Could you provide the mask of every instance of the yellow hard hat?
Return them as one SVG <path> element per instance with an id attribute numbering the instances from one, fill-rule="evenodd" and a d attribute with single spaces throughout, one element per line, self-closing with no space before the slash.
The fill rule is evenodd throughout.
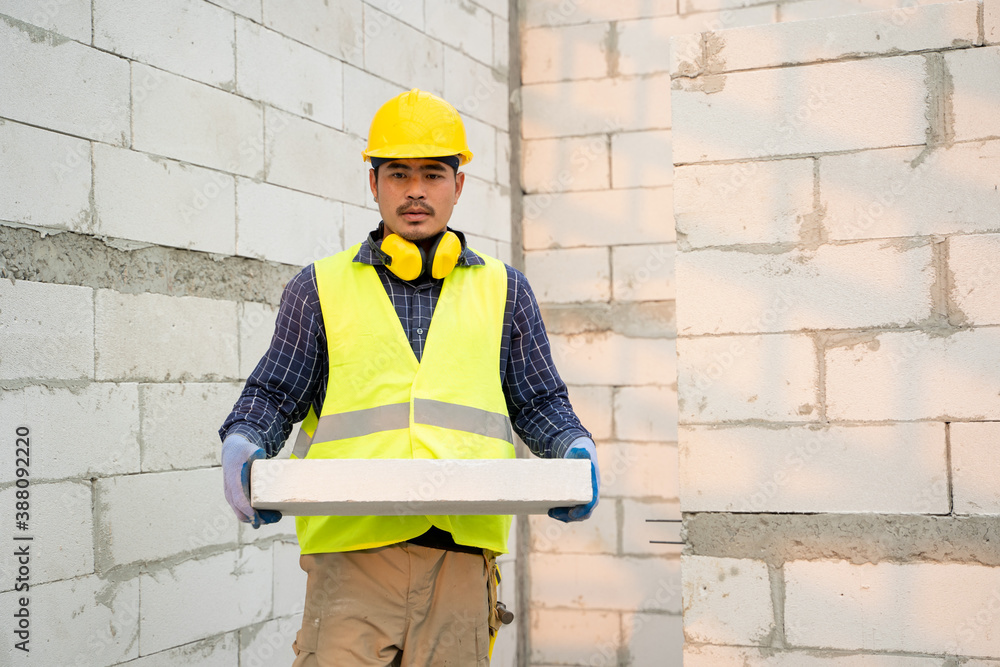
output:
<path id="1" fill-rule="evenodd" d="M 458 155 L 460 164 L 467 164 L 474 157 L 468 147 L 463 123 L 456 109 L 446 101 L 430 93 L 415 88 L 388 101 L 375 113 L 370 128 L 367 147 L 362 154 L 365 162 L 372 158 L 426 158 Z"/>

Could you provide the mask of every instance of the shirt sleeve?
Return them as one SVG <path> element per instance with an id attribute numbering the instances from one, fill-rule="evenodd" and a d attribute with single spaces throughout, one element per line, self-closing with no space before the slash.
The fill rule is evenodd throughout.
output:
<path id="1" fill-rule="evenodd" d="M 582 425 L 570 404 L 566 386 L 554 365 L 548 338 L 535 297 L 524 275 L 508 266 L 508 306 L 510 313 L 509 351 L 503 374 L 503 387 L 513 428 L 533 453 L 542 458 L 562 458 L 570 444 L 578 437 L 592 436 Z"/>
<path id="2" fill-rule="evenodd" d="M 315 406 L 318 415 L 326 388 L 328 364 L 326 338 L 313 266 L 309 265 L 288 282 L 282 295 L 274 331 L 269 347 L 249 377 L 237 401 L 219 431 L 221 439 L 234 432 L 242 435 L 265 451 L 268 457 L 278 454 L 294 425 L 305 417 L 310 406 Z"/>

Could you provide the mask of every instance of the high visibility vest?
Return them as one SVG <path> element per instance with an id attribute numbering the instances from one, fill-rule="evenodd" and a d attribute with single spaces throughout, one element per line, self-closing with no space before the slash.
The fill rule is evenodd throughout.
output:
<path id="1" fill-rule="evenodd" d="M 323 409 L 317 422 L 302 424 L 305 437 L 296 442 L 293 458 L 438 459 L 514 458 L 513 434 L 500 379 L 500 349 L 507 290 L 507 272 L 502 262 L 484 256 L 485 266 L 457 267 L 444 280 L 427 335 L 422 359 L 418 363 L 394 308 L 373 266 L 354 262 L 358 246 L 314 263 L 329 352 L 329 377 Z M 295 518 L 301 553 L 339 552 L 378 547 L 412 539 L 434 526 L 451 533 L 456 543 L 506 553 L 511 517 L 482 515 L 406 516 L 302 516 Z M 415 500 L 424 491 L 414 489 Z"/>

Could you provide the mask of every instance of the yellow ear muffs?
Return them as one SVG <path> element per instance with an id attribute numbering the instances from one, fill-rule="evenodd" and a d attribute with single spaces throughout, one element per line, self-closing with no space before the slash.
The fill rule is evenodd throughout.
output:
<path id="1" fill-rule="evenodd" d="M 441 234 L 428 253 L 428 262 L 432 278 L 439 279 L 446 277 L 456 266 L 463 249 L 461 241 L 457 235 L 449 230 Z"/>
<path id="2" fill-rule="evenodd" d="M 388 263 L 383 256 L 383 261 L 389 269 L 393 273 L 403 280 L 407 281 L 414 280 L 422 274 L 424 269 L 424 254 L 421 248 L 415 244 L 395 234 L 390 234 L 381 242 L 381 252 L 389 257 Z"/>

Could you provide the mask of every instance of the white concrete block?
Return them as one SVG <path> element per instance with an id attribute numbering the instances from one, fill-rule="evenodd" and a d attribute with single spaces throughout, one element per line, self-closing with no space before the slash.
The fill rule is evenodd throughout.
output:
<path id="1" fill-rule="evenodd" d="M 669 129 L 644 132 L 631 132 L 612 135 L 612 185 L 616 188 L 671 186 L 673 178 L 671 143 L 671 135 Z"/>
<path id="2" fill-rule="evenodd" d="M 521 88 L 522 102 L 522 132 L 525 139 L 584 135 L 669 128 L 671 123 L 671 100 L 669 75 L 665 73 L 650 76 L 600 79 L 527 85 Z M 637 105 L 633 100 L 643 100 Z"/>
<path id="3" fill-rule="evenodd" d="M 622 543 L 621 550 L 623 554 L 645 556 L 654 555 L 681 554 L 683 545 L 670 545 L 652 542 L 680 541 L 681 523 L 668 523 L 663 520 L 679 520 L 681 516 L 677 501 L 665 501 L 658 499 L 635 499 L 625 498 L 620 500 L 622 508 L 622 520 L 621 525 Z"/>
<path id="4" fill-rule="evenodd" d="M 236 249 L 235 185 L 232 175 L 152 156 L 130 150 L 94 144 L 94 195 L 95 217 L 94 224 L 77 226 L 76 231 L 188 249 L 233 255 Z"/>
<path id="5" fill-rule="evenodd" d="M 948 241 L 948 268 L 952 277 L 951 294 L 953 305 L 964 317 L 964 322 L 976 324 L 1000 324 L 1000 255 L 1000 235 L 983 235 L 953 236 Z"/>
<path id="6" fill-rule="evenodd" d="M 604 611 L 586 611 L 555 609 L 538 609 L 534 607 L 529 611 L 532 630 L 530 648 L 530 665 L 590 665 L 594 667 L 615 667 L 618 663 L 617 659 L 618 649 L 621 643 L 620 613 Z"/>
<path id="7" fill-rule="evenodd" d="M 637 558 L 606 555 L 566 555 L 532 554 L 530 558 L 531 577 L 530 594 L 533 608 L 563 608 L 601 610 L 680 612 L 679 578 L 680 563 L 677 559 L 655 558 Z"/>
<path id="8" fill-rule="evenodd" d="M 774 621 L 768 569 L 764 562 L 750 559 L 722 558 L 688 555 L 681 558 L 683 583 L 685 636 L 688 641 L 723 644 L 763 644 L 774 628 Z"/>
<path id="9" fill-rule="evenodd" d="M 784 564 L 785 586 L 785 634 L 791 645 L 857 650 L 900 651 L 915 653 L 989 656 L 1000 655 L 1000 626 L 996 622 L 996 611 L 1000 603 L 1000 569 L 972 564 L 948 563 L 885 563 L 856 565 L 843 561 L 796 561 Z"/>
<path id="10" fill-rule="evenodd" d="M 263 116 L 259 105 L 242 97 L 136 63 L 133 67 L 133 87 L 143 91 L 133 96 L 133 149 L 169 157 L 220 170 L 257 178 L 265 166 L 262 150 Z"/>
<path id="11" fill-rule="evenodd" d="M 381 105 L 406 90 L 404 86 L 386 81 L 365 71 L 346 64 L 343 68 L 344 89 L 351 92 L 343 98 L 344 130 L 359 137 L 367 139 L 372 118 Z"/>
<path id="12" fill-rule="evenodd" d="M 485 9 L 474 4 L 460 0 L 424 0 L 425 32 L 430 36 L 461 51 L 481 63 L 492 65 L 493 59 L 493 26 L 491 14 Z"/>
<path id="13" fill-rule="evenodd" d="M 0 364 L 0 379 L 81 379 L 94 377 L 94 320 L 93 311 L 94 296 L 92 288 L 21 281 L 0 280 Z"/>
<path id="14" fill-rule="evenodd" d="M 758 667 L 942 667 L 943 663 L 940 658 L 926 658 L 868 654 L 831 655 L 825 656 L 807 651 L 779 652 L 770 647 L 760 648 L 729 647 L 687 644 L 683 654 L 685 667 L 718 667 L 723 666 Z M 966 666 L 973 666 L 970 661 Z"/>
<path id="15" fill-rule="evenodd" d="M 507 131 L 509 122 L 509 84 L 507 75 L 499 72 L 451 48 L 444 48 L 444 98 L 453 104 L 461 115 L 474 117 L 499 129 Z"/>
<path id="16" fill-rule="evenodd" d="M 651 17 L 677 14 L 677 8 L 674 2 L 644 2 L 640 0 L 623 0 L 619 2 L 609 3 L 598 0 L 581 0 L 577 2 L 569 3 L 558 0 L 535 0 L 526 5 L 523 19 L 528 26 L 548 25 L 549 26 Z"/>
<path id="17" fill-rule="evenodd" d="M 726 10 L 755 5 L 765 4 L 768 0 L 685 0 L 684 13 Z"/>
<path id="18" fill-rule="evenodd" d="M 601 475 L 601 497 L 628 497 L 650 499 L 676 499 L 678 495 L 678 461 L 677 446 L 670 444 L 601 443 L 598 453 Z"/>
<path id="19" fill-rule="evenodd" d="M 509 190 L 502 188 L 494 183 L 489 183 L 469 175 L 466 179 L 460 202 L 454 210 L 450 226 L 462 231 L 508 243 L 511 241 L 511 206 Z"/>
<path id="20" fill-rule="evenodd" d="M 751 243 L 795 243 L 803 240 L 806 222 L 815 209 L 814 186 L 814 161 L 810 159 L 747 162 L 734 164 L 681 166 L 674 169 L 674 209 L 677 229 L 690 248 Z"/>
<path id="21" fill-rule="evenodd" d="M 494 16 L 493 21 L 493 56 L 492 65 L 494 69 L 503 73 L 509 73 L 510 65 L 510 25 L 507 19 Z M 504 0 L 491 0 L 502 4 Z M 504 13 L 506 16 L 506 4 L 504 4 Z"/>
<path id="22" fill-rule="evenodd" d="M 894 9 L 895 13 L 892 17 L 893 27 L 903 28 L 919 6 L 937 3 L 950 0 L 917 0 L 904 4 L 899 3 L 894 0 L 794 0 L 780 3 L 780 21 L 788 22 L 835 17 Z"/>
<path id="23" fill-rule="evenodd" d="M 366 4 L 370 5 L 384 14 L 410 25 L 419 31 L 425 32 L 425 21 L 424 0 L 411 1 L 401 0 L 365 0 Z"/>
<path id="24" fill-rule="evenodd" d="M 974 139 L 997 138 L 1000 134 L 1000 118 L 995 110 L 1000 102 L 1000 45 L 986 48 L 958 50 L 944 54 L 945 63 L 951 78 L 951 91 L 950 99 L 953 111 L 954 139 L 960 141 Z"/>
<path id="25" fill-rule="evenodd" d="M 0 215 L 4 220 L 44 227 L 67 229 L 88 224 L 91 218 L 89 196 L 91 185 L 91 147 L 89 142 L 11 122 L 0 122 Z"/>
<path id="26" fill-rule="evenodd" d="M 142 602 L 141 624 L 143 629 L 139 643 L 140 653 L 150 653 L 236 629 L 265 619 L 271 609 L 272 563 L 271 549 L 245 547 L 240 550 L 182 562 L 170 568 L 140 575 L 140 587 Z M 204 595 L 205 591 L 212 591 L 212 595 Z"/>
<path id="27" fill-rule="evenodd" d="M 616 503 L 613 499 L 602 499 L 587 520 L 580 522 L 564 523 L 543 515 L 529 517 L 532 553 L 585 554 L 615 554 L 618 550 L 618 527 Z"/>
<path id="28" fill-rule="evenodd" d="M 290 616 L 302 613 L 305 600 L 307 575 L 299 565 L 300 550 L 298 543 L 273 542 L 272 550 L 273 554 L 273 603 L 272 616 Z"/>
<path id="29" fill-rule="evenodd" d="M 612 247 L 613 300 L 618 301 L 658 301 L 675 299 L 674 283 L 676 243 Z"/>
<path id="30" fill-rule="evenodd" d="M 681 432 L 681 498 L 684 511 L 880 513 L 888 514 L 949 513 L 949 500 L 947 490 L 948 471 L 944 427 L 942 423 L 913 423 L 903 424 L 817 428 L 811 427 L 791 427 L 777 430 L 757 427 L 714 429 L 707 427 L 684 427 Z"/>
<path id="31" fill-rule="evenodd" d="M 675 233 L 672 215 L 672 192 L 670 188 L 641 189 L 528 195 L 523 199 L 523 216 L 524 248 L 528 250 L 564 247 L 599 246 L 630 244 L 667 243 L 675 241 Z M 566 220 L 573 220 L 573 225 L 567 225 Z"/>
<path id="32" fill-rule="evenodd" d="M 576 137 L 557 139 L 525 140 L 522 145 L 521 175 L 522 185 L 526 193 L 548 193 L 583 190 L 602 190 L 611 188 L 609 148 L 607 135 L 594 135 L 589 137 Z"/>
<path id="33" fill-rule="evenodd" d="M 329 198 L 360 205 L 371 198 L 367 174 L 368 168 L 359 157 L 366 144 L 362 140 L 317 123 L 270 108 L 266 112 L 266 180 L 271 183 Z"/>
<path id="34" fill-rule="evenodd" d="M 160 559 L 189 552 L 207 546 L 217 546 L 236 542 L 238 520 L 224 498 L 221 468 L 204 468 L 196 470 L 128 475 L 98 479 L 96 486 L 98 570 L 104 571 L 119 565 Z M 183 517 L 184 530 L 164 530 L 164 523 L 172 517 Z M 145 507 L 148 511 L 135 511 Z"/>
<path id="35" fill-rule="evenodd" d="M 91 383 L 84 389 L 49 388 L 41 386 L 3 392 L 0 396 L 0 416 L 4 424 L 28 426 L 35 447 L 46 446 L 44 454 L 37 449 L 31 461 L 31 479 L 35 481 L 133 473 L 139 471 L 139 424 L 138 387 L 134 384 Z M 57 415 L 59 419 L 42 419 L 39 415 Z M 51 443 L 66 443 L 72 446 L 54 447 Z"/>
<path id="36" fill-rule="evenodd" d="M 88 665 L 112 665 L 138 656 L 139 585 L 136 578 L 113 582 L 91 575 L 31 587 L 29 592 L 30 635 L 29 650 L 21 664 L 40 664 L 73 667 Z M 0 594 L 0 614 L 7 620 L 9 645 L 4 649 L 6 655 L 14 655 L 13 615 L 20 607 L 17 600 L 26 593 L 16 591 Z M 43 546 L 55 546 L 36 541 L 31 546 L 39 552 Z"/>
<path id="37" fill-rule="evenodd" d="M 511 148 L 510 133 L 497 131 L 496 134 L 496 159 L 497 183 L 503 188 L 511 188 L 511 172 L 514 167 L 511 157 Z"/>
<path id="38" fill-rule="evenodd" d="M 489 182 L 497 182 L 497 130 L 492 126 L 470 117 L 464 117 L 463 122 L 466 132 L 468 144 L 474 155 L 474 159 L 462 167 L 463 172 Z M 509 160 L 500 166 L 509 172 L 510 166 Z"/>
<path id="39" fill-rule="evenodd" d="M 444 48 L 442 43 L 378 10 L 365 5 L 364 10 L 366 31 L 363 46 L 365 70 L 408 89 L 415 87 L 439 95 L 444 94 Z M 408 54 L 404 59 L 397 56 L 401 53 Z M 361 67 L 361 60 L 351 63 Z M 453 105 L 457 106 L 455 100 L 449 100 Z"/>
<path id="40" fill-rule="evenodd" d="M 978 41 L 978 8 L 976 3 L 953 2 L 922 7 L 909 6 L 905 21 L 900 26 L 901 8 L 865 14 L 837 17 L 803 23 L 791 29 L 783 23 L 734 29 L 716 35 L 719 61 L 724 62 L 724 71 L 770 67 L 835 60 L 846 56 L 897 55 L 902 53 L 970 46 Z"/>
<path id="41" fill-rule="evenodd" d="M 903 56 L 764 70 L 678 80 L 682 87 L 673 93 L 673 152 L 675 164 L 714 160 L 728 160 L 921 144 L 926 141 L 926 60 L 920 56 Z M 885 108 L 893 108 L 893 114 L 885 114 Z"/>
<path id="42" fill-rule="evenodd" d="M 61 0 L 57 2 L 45 2 L 38 0 L 7 0 L 3 7 L 3 13 L 10 17 L 41 28 L 55 32 L 88 45 L 91 39 L 91 0 Z"/>
<path id="43" fill-rule="evenodd" d="M 2 19 L 0 23 L 0 117 L 15 120 L 81 137 L 118 145 L 129 145 L 129 62 L 14 19 Z"/>
<path id="44" fill-rule="evenodd" d="M 511 242 L 498 241 L 498 253 L 497 258 L 509 265 L 513 265 L 513 254 Z"/>
<path id="45" fill-rule="evenodd" d="M 630 338 L 617 334 L 605 332 L 574 335 L 550 335 L 554 360 L 564 381 L 571 384 L 622 385 L 660 384 L 666 378 L 673 378 L 676 372 L 675 341 L 668 339 Z"/>
<path id="46" fill-rule="evenodd" d="M 986 44 L 1000 44 L 1000 2 L 997 0 L 984 0 L 984 35 Z"/>
<path id="47" fill-rule="evenodd" d="M 612 28 L 610 23 L 597 23 L 566 26 L 550 26 L 526 29 L 522 32 L 521 41 L 522 83 L 527 85 L 545 82 L 603 78 L 613 74 L 609 69 L 609 62 L 613 56 L 609 49 L 609 40 Z"/>
<path id="48" fill-rule="evenodd" d="M 217 87 L 231 90 L 235 82 L 235 55 L 233 17 L 231 13 L 213 4 L 196 0 L 93 0 L 93 42 L 95 47 Z"/>
<path id="49" fill-rule="evenodd" d="M 761 336 L 725 336 L 677 340 L 678 362 L 679 416 L 681 423 L 712 423 L 750 419 L 770 421 L 814 421 L 818 416 L 818 366 L 816 350 L 812 339 L 804 335 L 777 334 Z"/>
<path id="50" fill-rule="evenodd" d="M 277 308 L 269 305 L 249 302 L 243 302 L 239 307 L 240 368 L 239 373 L 240 378 L 246 378 L 255 368 L 268 349 L 275 327 L 277 312 Z"/>
<path id="51" fill-rule="evenodd" d="M 470 234 L 466 234 L 466 240 L 469 248 L 480 255 L 484 254 L 491 257 L 496 257 L 497 245 L 496 240 Z"/>
<path id="52" fill-rule="evenodd" d="M 683 650 L 684 638 L 682 617 L 677 615 L 649 614 L 623 614 L 622 623 L 624 636 L 623 643 L 627 650 L 628 660 L 625 664 L 637 666 L 642 665 L 668 664 L 679 659 Z"/>
<path id="53" fill-rule="evenodd" d="M 379 212 L 365 208 L 361 208 L 344 203 L 344 244 L 347 248 L 364 241 L 369 233 L 375 230 L 380 220 Z"/>
<path id="54" fill-rule="evenodd" d="M 341 60 L 361 67 L 368 26 L 363 25 L 363 11 L 366 11 L 361 0 L 345 0 L 331 3 L 324 0 L 263 0 L 263 13 L 265 26 Z"/>
<path id="55" fill-rule="evenodd" d="M 870 342 L 849 347 L 838 347 L 826 350 L 826 392 L 828 417 L 833 420 L 912 420 L 916 419 L 965 420 L 1000 420 L 1000 398 L 997 391 L 997 369 L 1000 364 L 1000 329 L 968 329 L 946 336 L 930 336 L 921 332 L 881 333 Z"/>
<path id="56" fill-rule="evenodd" d="M 612 387 L 569 385 L 568 390 L 569 398 L 575 412 L 596 441 L 608 439 L 612 436 Z"/>
<path id="57" fill-rule="evenodd" d="M 616 389 L 614 399 L 615 435 L 618 440 L 668 442 L 677 440 L 677 392 L 675 386 L 644 386 L 640 387 L 620 387 Z M 661 382 L 669 382 L 675 378 L 663 378 Z"/>
<path id="58" fill-rule="evenodd" d="M 239 178 L 236 189 L 237 225 L 237 254 L 272 261 L 301 266 L 342 250 L 343 207 L 338 202 L 286 188 Z"/>
<path id="59" fill-rule="evenodd" d="M 475 3 L 489 10 L 493 14 L 503 20 L 507 20 L 509 17 L 509 3 L 504 0 L 475 0 Z"/>
<path id="60" fill-rule="evenodd" d="M 950 425 L 950 436 L 954 511 L 959 514 L 980 514 L 995 515 L 1000 514 L 1000 491 L 995 482 L 1000 474 L 1000 423 L 993 422 L 973 423 L 956 423 Z"/>
<path id="61" fill-rule="evenodd" d="M 917 236 L 993 230 L 1000 229 L 1000 141 L 955 145 L 927 153 L 920 159 L 922 148 L 901 148 L 824 157 L 819 160 L 820 186 L 822 205 L 826 212 L 822 222 L 831 239 L 850 239 Z"/>
<path id="62" fill-rule="evenodd" d="M 302 626 L 302 618 L 301 614 L 270 620 L 254 628 L 244 629 L 240 632 L 243 637 L 240 649 L 240 664 L 249 667 L 268 667 L 276 663 L 294 659 L 294 654 L 291 647 L 298 631 Z"/>
<path id="63" fill-rule="evenodd" d="M 343 64 L 334 58 L 250 21 L 237 19 L 236 43 L 238 79 L 237 90 L 246 96 L 335 128 L 343 128 Z"/>
<path id="64" fill-rule="evenodd" d="M 262 22 L 262 0 L 207 0 L 234 13 L 245 17 L 260 23 Z"/>
<path id="65" fill-rule="evenodd" d="M 96 375 L 98 379 L 176 380 L 235 378 L 238 374 L 238 346 L 236 303 L 197 297 L 173 297 L 157 294 L 125 294 L 109 290 L 98 290 L 95 299 L 95 320 Z"/>
<path id="66" fill-rule="evenodd" d="M 587 503 L 592 497 L 589 462 L 571 459 L 541 460 L 537 459 L 455 460 L 422 459 L 404 460 L 317 459 L 313 460 L 261 460 L 251 467 L 251 502 L 256 509 L 278 509 L 285 515 L 328 515 L 351 516 L 380 515 L 513 514 L 545 514 L 549 508 Z"/>
<path id="67" fill-rule="evenodd" d="M 121 667 L 170 667 L 174 665 L 183 665 L 187 667 L 230 667 L 238 662 L 240 653 L 239 649 L 238 634 L 230 633 L 144 656 L 127 663 L 123 663 Z M 286 649 L 291 652 L 290 643 Z M 222 4 L 228 0 L 219 0 Z"/>
<path id="68" fill-rule="evenodd" d="M 531 284 L 538 301 L 542 303 L 605 302 L 611 299 L 611 269 L 608 248 L 576 248 L 563 250 L 529 251 L 525 252 L 525 273 L 531 276 Z"/>
<path id="69" fill-rule="evenodd" d="M 160 383 L 142 385 L 140 389 L 142 441 L 142 472 L 188 469 L 220 465 L 221 445 L 218 435 L 218 429 L 224 416 L 230 411 L 242 388 L 241 384 L 229 383 Z"/>

